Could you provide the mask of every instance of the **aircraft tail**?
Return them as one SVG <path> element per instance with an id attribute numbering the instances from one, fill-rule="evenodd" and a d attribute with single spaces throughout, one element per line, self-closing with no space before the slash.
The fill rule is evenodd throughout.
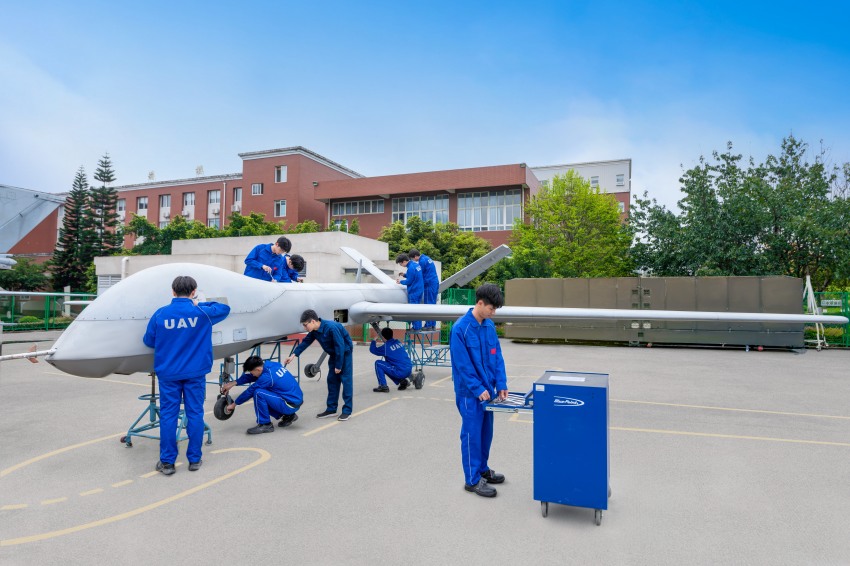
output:
<path id="1" fill-rule="evenodd" d="M 364 269 L 370 274 L 381 282 L 385 284 L 396 286 L 397 284 L 395 280 L 374 264 L 375 263 L 358 251 L 348 247 L 340 247 L 340 249 L 356 263 L 360 269 Z M 358 283 L 359 281 L 359 273 L 358 275 Z"/>

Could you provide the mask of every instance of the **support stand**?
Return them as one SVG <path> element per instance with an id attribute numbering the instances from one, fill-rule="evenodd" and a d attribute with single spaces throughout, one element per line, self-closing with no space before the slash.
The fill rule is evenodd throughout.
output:
<path id="1" fill-rule="evenodd" d="M 138 396 L 139 400 L 148 401 L 148 405 L 130 427 L 126 435 L 121 437 L 119 441 L 128 447 L 132 447 L 132 440 L 134 436 L 157 440 L 161 438 L 149 432 L 160 428 L 160 411 L 157 402 L 159 397 L 156 393 L 156 374 L 151 372 L 151 393 Z M 187 419 L 185 411 L 182 407 L 178 415 L 177 442 L 189 439 L 186 433 Z M 207 436 L 206 445 L 212 444 L 211 431 L 210 427 L 204 421 L 204 432 Z M 140 424 L 147 417 L 147 422 Z"/>

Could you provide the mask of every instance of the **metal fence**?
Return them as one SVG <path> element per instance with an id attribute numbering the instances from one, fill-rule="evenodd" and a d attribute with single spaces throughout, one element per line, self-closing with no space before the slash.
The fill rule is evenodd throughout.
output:
<path id="1" fill-rule="evenodd" d="M 74 317 L 81 312 L 85 305 L 72 304 L 65 304 L 70 301 L 88 301 L 96 298 L 96 294 L 78 293 L 15 292 L 11 291 L 0 291 L 0 321 L 11 324 L 5 327 L 5 332 L 61 329 L 65 328 L 72 322 Z"/>

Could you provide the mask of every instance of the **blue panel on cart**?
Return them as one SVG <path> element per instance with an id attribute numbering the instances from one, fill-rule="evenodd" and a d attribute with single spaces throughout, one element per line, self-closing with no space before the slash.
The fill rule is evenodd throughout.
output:
<path id="1" fill-rule="evenodd" d="M 609 469 L 608 428 L 608 374 L 548 371 L 534 383 L 534 455 L 534 500 L 607 510 Z"/>

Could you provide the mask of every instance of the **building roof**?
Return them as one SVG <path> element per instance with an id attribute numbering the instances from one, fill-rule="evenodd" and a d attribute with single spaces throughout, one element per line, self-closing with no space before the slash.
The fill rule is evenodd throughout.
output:
<path id="1" fill-rule="evenodd" d="M 302 146 L 294 146 L 285 148 L 265 150 L 242 153 L 238 154 L 243 160 L 258 159 L 288 155 L 299 154 L 311 159 L 347 175 L 357 178 L 363 177 L 363 175 L 325 157 Z"/>
<path id="2" fill-rule="evenodd" d="M 59 195 L 41 192 L 5 185 L 0 185 L 0 253 L 6 253 L 11 249 L 63 203 L 65 199 Z"/>
<path id="3" fill-rule="evenodd" d="M 580 167 L 593 166 L 601 166 L 622 163 L 626 163 L 631 164 L 631 158 L 625 158 L 623 159 L 618 159 L 582 162 L 571 163 L 555 165 L 533 166 L 532 169 L 537 170 L 555 169 Z"/>
<path id="4" fill-rule="evenodd" d="M 209 182 L 235 180 L 242 179 L 242 173 L 229 174 L 189 178 L 183 179 L 159 181 L 150 181 L 146 183 L 119 186 L 113 187 L 119 192 L 132 190 L 153 189 L 160 187 L 168 187 L 178 185 L 183 185 L 200 184 Z"/>
<path id="5" fill-rule="evenodd" d="M 385 198 L 394 194 L 442 191 L 453 192 L 457 190 L 493 187 L 503 187 L 525 185 L 536 187 L 538 182 L 529 168 L 523 163 L 516 164 L 392 175 L 345 180 L 325 181 L 315 184 L 314 196 L 318 201 L 327 202 L 335 199 L 365 197 L 379 195 Z"/>

